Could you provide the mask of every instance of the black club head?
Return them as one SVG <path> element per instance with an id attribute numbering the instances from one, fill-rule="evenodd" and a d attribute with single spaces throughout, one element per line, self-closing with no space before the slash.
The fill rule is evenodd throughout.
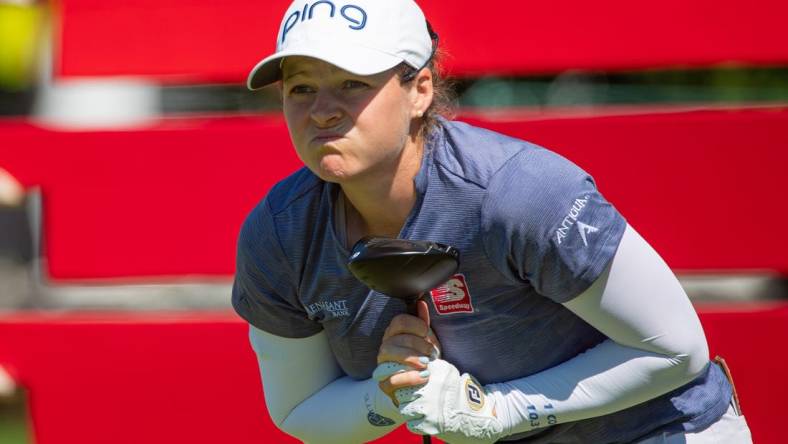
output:
<path id="1" fill-rule="evenodd" d="M 404 300 L 409 303 L 415 301 L 422 294 L 446 282 L 459 269 L 459 251 L 453 247 L 435 242 L 377 237 L 365 237 L 358 241 L 352 249 L 348 262 L 348 267 L 355 277 L 375 291 Z"/>

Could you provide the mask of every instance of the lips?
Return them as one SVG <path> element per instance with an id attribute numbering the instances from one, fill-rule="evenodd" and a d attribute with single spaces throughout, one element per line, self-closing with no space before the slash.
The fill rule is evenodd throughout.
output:
<path id="1" fill-rule="evenodd" d="M 323 145 L 337 140 L 343 138 L 343 134 L 333 133 L 320 133 L 312 138 L 311 143 L 316 144 Z"/>

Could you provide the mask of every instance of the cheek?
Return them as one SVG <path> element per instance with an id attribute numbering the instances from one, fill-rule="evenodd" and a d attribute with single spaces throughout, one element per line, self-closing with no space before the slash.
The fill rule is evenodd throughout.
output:
<path id="1" fill-rule="evenodd" d="M 392 96 L 363 110 L 358 120 L 360 126 L 363 121 L 364 128 L 369 133 L 374 135 L 374 143 L 380 148 L 388 150 L 394 147 L 400 149 L 404 144 L 409 133 L 410 124 L 409 109 L 404 99 L 400 96 Z"/>
<path id="2" fill-rule="evenodd" d="M 292 104 L 285 102 L 282 108 L 284 117 L 287 124 L 291 131 L 298 129 L 298 123 L 301 119 L 302 121 L 300 108 L 298 105 Z"/>
<path id="3" fill-rule="evenodd" d="M 285 104 L 283 107 L 283 113 L 290 137 L 296 149 L 300 152 L 301 148 L 303 145 L 303 139 L 306 135 L 306 119 L 302 107 L 295 105 L 289 105 Z"/>

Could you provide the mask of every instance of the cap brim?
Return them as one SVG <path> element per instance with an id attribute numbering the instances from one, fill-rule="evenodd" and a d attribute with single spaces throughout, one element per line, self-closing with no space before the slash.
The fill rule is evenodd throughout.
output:
<path id="1" fill-rule="evenodd" d="M 359 45 L 323 44 L 316 44 L 312 41 L 307 48 L 289 48 L 271 55 L 259 62 L 252 70 L 247 79 L 247 87 L 251 90 L 256 90 L 275 82 L 280 79 L 281 75 L 280 63 L 283 58 L 291 56 L 302 56 L 315 58 L 334 65 L 349 72 L 359 75 L 371 75 L 385 71 L 403 62 L 402 58 L 386 53 Z"/>

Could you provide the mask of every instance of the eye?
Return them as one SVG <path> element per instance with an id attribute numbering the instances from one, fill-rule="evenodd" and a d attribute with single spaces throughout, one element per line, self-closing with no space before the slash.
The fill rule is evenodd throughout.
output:
<path id="1" fill-rule="evenodd" d="M 361 89 L 366 88 L 369 86 L 367 83 L 357 80 L 347 80 L 343 82 L 342 87 L 344 89 Z"/>
<path id="2" fill-rule="evenodd" d="M 291 95 L 301 95 L 313 93 L 316 90 L 310 86 L 302 84 L 298 84 L 293 86 L 287 91 Z"/>

